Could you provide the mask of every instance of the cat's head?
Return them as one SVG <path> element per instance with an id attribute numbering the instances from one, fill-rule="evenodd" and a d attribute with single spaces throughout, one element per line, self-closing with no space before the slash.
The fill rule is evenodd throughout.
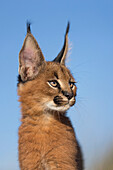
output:
<path id="1" fill-rule="evenodd" d="M 38 109 L 39 110 L 52 110 L 61 112 L 65 112 L 67 110 L 72 106 L 75 104 L 76 88 L 75 81 L 72 75 L 65 65 L 65 61 L 68 49 L 68 40 L 69 22 L 66 30 L 64 44 L 62 49 L 56 58 L 51 62 L 46 62 L 41 50 L 36 40 L 32 34 L 31 33 L 30 28 L 30 24 L 27 25 L 27 34 L 24 41 L 22 48 L 19 54 L 19 74 L 18 81 L 19 79 L 18 86 L 18 93 L 20 96 L 20 100 L 23 105 L 24 109 L 24 112 L 26 109 L 26 112 L 28 107 L 31 111 L 31 109 L 34 109 L 36 113 Z"/>

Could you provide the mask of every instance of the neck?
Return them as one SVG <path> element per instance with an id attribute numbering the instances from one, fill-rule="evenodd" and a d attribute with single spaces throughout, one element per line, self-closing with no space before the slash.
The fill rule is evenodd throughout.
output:
<path id="1" fill-rule="evenodd" d="M 68 126 L 72 126 L 71 125 L 70 121 L 68 117 L 66 117 L 66 110 L 65 112 L 61 112 L 48 109 L 43 109 L 39 106 L 35 107 L 29 107 L 31 106 L 25 103 L 26 102 L 21 102 L 21 109 L 22 115 L 21 122 L 25 122 L 29 124 L 29 121 L 34 124 L 35 122 L 37 125 L 37 120 L 39 123 L 39 120 L 43 120 L 42 121 L 41 125 L 42 123 L 44 124 L 48 124 L 48 123 L 56 121 L 62 124 L 64 124 Z"/>

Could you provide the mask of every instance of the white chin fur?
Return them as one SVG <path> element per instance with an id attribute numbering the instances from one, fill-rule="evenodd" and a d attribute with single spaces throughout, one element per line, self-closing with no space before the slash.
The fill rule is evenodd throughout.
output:
<path id="1" fill-rule="evenodd" d="M 63 112 L 69 109 L 70 107 L 70 105 L 69 104 L 62 106 L 57 106 L 52 102 L 48 102 L 47 104 L 46 102 L 46 107 L 49 109 L 56 111 L 60 111 Z"/>

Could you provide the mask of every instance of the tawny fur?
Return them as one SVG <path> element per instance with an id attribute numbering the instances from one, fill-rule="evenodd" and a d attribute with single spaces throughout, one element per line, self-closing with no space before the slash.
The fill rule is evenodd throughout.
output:
<path id="1" fill-rule="evenodd" d="M 68 91 L 70 94 L 71 90 L 69 84 L 69 80 L 74 81 L 74 79 L 69 70 L 63 64 L 56 62 L 45 62 L 44 67 L 41 67 L 40 71 L 37 75 L 35 74 L 34 78 L 26 82 L 26 78 L 24 83 L 20 82 L 18 86 L 18 90 L 19 100 L 21 104 L 21 114 L 22 112 L 21 124 L 19 128 L 19 164 L 21 170 L 78 170 L 82 170 L 82 160 L 80 150 L 75 135 L 74 130 L 68 117 L 66 117 L 66 110 L 69 108 L 63 110 L 65 107 L 66 98 L 59 89 L 54 89 L 48 85 L 48 80 L 52 80 L 56 79 L 55 74 L 57 73 L 58 77 L 58 81 L 60 81 L 62 90 Z M 48 102 L 51 101 L 53 102 L 53 98 L 59 94 L 63 99 L 62 103 L 61 105 L 62 109 L 58 111 L 53 109 L 53 110 L 48 106 Z M 76 86 L 74 86 L 73 91 L 73 95 L 72 102 L 70 99 L 70 106 L 74 105 L 75 101 L 76 91 Z"/>

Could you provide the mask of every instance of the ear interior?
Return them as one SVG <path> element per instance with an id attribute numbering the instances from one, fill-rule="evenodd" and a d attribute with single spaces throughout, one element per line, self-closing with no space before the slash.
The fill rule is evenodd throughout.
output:
<path id="1" fill-rule="evenodd" d="M 23 82 L 34 79 L 38 74 L 45 64 L 45 60 L 40 48 L 37 42 L 33 36 L 30 32 L 28 32 L 25 39 L 21 50 L 19 54 L 19 74 L 21 77 L 22 81 L 25 81 Z"/>

